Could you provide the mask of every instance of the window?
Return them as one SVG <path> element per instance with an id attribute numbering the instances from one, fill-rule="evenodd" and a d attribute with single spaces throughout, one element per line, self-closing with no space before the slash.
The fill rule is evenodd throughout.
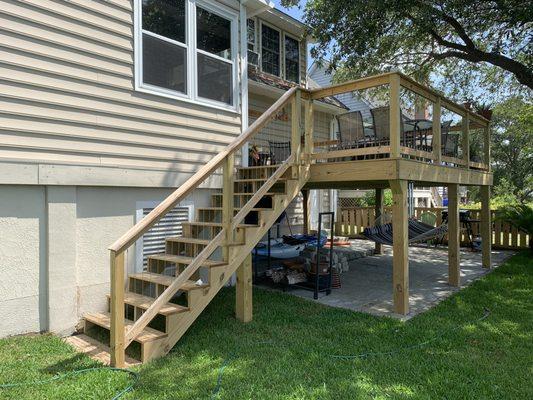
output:
<path id="1" fill-rule="evenodd" d="M 217 107 L 236 109 L 237 86 L 236 50 L 237 42 L 237 14 L 221 5 L 214 5 L 204 0 L 136 0 L 136 20 L 139 26 L 136 25 L 136 87 L 141 90 L 181 99 L 210 104 Z"/>
<path id="2" fill-rule="evenodd" d="M 261 34 L 261 48 L 262 70 L 273 75 L 280 76 L 280 32 L 265 25 L 262 25 Z"/>
<path id="3" fill-rule="evenodd" d="M 300 74 L 299 67 L 299 42 L 291 37 L 285 36 L 285 79 L 298 83 Z"/>
<path id="4" fill-rule="evenodd" d="M 186 21 L 185 16 L 185 0 L 142 0 L 142 50 L 143 78 L 144 83 L 181 93 L 187 94 L 187 46 L 185 42 Z"/>
<path id="5" fill-rule="evenodd" d="M 198 96 L 208 99 L 225 103 L 231 105 L 233 102 L 233 67 L 231 47 L 231 21 L 197 6 L 197 60 L 198 72 L 197 76 L 198 88 Z"/>
<path id="6" fill-rule="evenodd" d="M 247 22 L 247 47 L 249 51 L 255 51 L 256 34 L 255 27 L 255 20 L 253 19 L 248 19 Z"/>

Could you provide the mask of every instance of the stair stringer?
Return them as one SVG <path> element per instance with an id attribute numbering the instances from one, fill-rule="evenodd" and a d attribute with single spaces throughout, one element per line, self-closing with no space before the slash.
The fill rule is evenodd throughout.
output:
<path id="1" fill-rule="evenodd" d="M 167 337 L 162 339 L 154 344 L 149 359 L 152 359 L 163 356 L 168 353 L 184 334 L 203 311 L 222 287 L 224 287 L 233 274 L 242 263 L 255 246 L 264 236 L 277 219 L 290 203 L 298 194 L 309 178 L 309 168 L 305 166 L 300 168 L 300 178 L 287 181 L 287 188 L 286 193 L 274 196 L 271 210 L 261 212 L 261 219 L 258 227 L 251 228 L 247 228 L 245 244 L 230 247 L 229 254 L 230 261 L 227 265 L 219 267 L 214 267 L 212 276 L 218 275 L 220 278 L 215 282 L 211 282 L 209 287 L 201 290 L 201 295 L 198 296 L 189 307 L 189 312 L 177 315 L 179 318 L 174 329 L 168 333 Z M 200 290 L 194 292 L 200 293 Z"/>

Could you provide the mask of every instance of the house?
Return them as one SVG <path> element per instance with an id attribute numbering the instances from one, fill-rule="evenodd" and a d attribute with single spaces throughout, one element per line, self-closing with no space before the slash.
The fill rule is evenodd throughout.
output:
<path id="1" fill-rule="evenodd" d="M 1 79 L 0 172 L 0 270 L 3 276 L 0 288 L 0 337 L 27 332 L 48 331 L 70 334 L 86 312 L 106 309 L 109 289 L 108 246 L 143 217 L 240 134 L 290 87 L 307 84 L 307 41 L 302 24 L 262 0 L 105 1 L 4 1 L 0 13 Z M 181 202 L 159 227 L 143 237 L 127 260 L 127 272 L 143 271 L 148 255 L 164 251 L 164 236 L 181 234 L 182 222 L 192 221 L 195 214 L 210 207 L 210 195 L 221 183 L 213 180 Z M 292 227 L 304 225 L 301 196 L 288 207 Z M 322 102 L 316 108 L 321 121 L 342 109 L 342 104 Z M 329 121 L 314 128 L 329 139 Z M 268 152 L 269 133 L 264 131 L 261 151 Z M 326 192 L 322 197 L 326 208 L 329 198 Z M 244 166 L 249 157 L 242 156 Z M 280 124 L 288 118 L 281 115 Z"/>
<path id="2" fill-rule="evenodd" d="M 79 325 L 87 333 L 96 328 L 109 333 L 109 343 L 100 343 L 109 363 L 121 367 L 126 363 L 126 350 L 139 345 L 142 362 L 166 355 L 236 272 L 236 317 L 243 322 L 252 320 L 251 251 L 287 209 L 290 217 L 308 231 L 313 204 L 331 208 L 331 191 L 342 189 L 374 189 L 378 198 L 385 187 L 393 191 L 394 266 L 392 295 L 395 313 L 409 313 L 407 213 L 407 181 L 420 185 L 449 187 L 449 282 L 460 285 L 458 185 L 481 186 L 482 208 L 483 265 L 490 267 L 489 156 L 488 121 L 396 71 L 324 88 L 308 88 L 305 53 L 307 42 L 302 24 L 277 10 L 264 0 L 113 0 L 89 2 L 80 0 L 1 0 L 0 17 L 0 116 L 0 319 L 0 336 L 39 331 L 69 334 Z M 335 117 L 349 110 L 338 96 L 378 85 L 389 85 L 389 104 L 369 146 L 340 146 L 334 135 Z M 426 121 L 424 147 L 417 142 L 412 131 L 407 142 L 402 135 L 400 89 L 413 91 L 433 104 L 433 121 Z M 485 142 L 483 163 L 469 157 L 470 131 L 482 134 Z M 462 122 L 442 127 L 441 111 L 450 110 Z M 454 151 L 448 152 L 447 137 Z"/>

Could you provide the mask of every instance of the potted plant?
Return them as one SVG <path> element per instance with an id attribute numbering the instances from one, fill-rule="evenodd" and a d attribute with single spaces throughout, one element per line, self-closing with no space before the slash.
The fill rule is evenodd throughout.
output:
<path id="1" fill-rule="evenodd" d="M 483 117 L 488 120 L 491 120 L 493 112 L 492 107 L 490 104 L 486 103 L 479 103 L 475 104 L 475 112 Z"/>
<path id="2" fill-rule="evenodd" d="M 533 209 L 532 205 L 522 204 L 510 205 L 502 208 L 497 211 L 496 218 L 499 220 L 507 222 L 517 229 L 528 234 L 529 236 L 529 248 L 533 254 Z"/>

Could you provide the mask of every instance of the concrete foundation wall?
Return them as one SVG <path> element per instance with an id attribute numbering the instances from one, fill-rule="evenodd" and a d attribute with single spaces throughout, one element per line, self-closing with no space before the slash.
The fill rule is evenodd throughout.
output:
<path id="1" fill-rule="evenodd" d="M 0 322 L 0 337 L 23 333 L 49 330 L 61 334 L 70 334 L 85 312 L 106 309 L 106 295 L 109 290 L 109 254 L 107 247 L 134 224 L 139 203 L 159 202 L 171 193 L 170 189 L 57 186 L 22 186 L 0 185 Z M 198 189 L 183 203 L 193 203 L 195 207 L 208 206 L 210 189 Z M 135 267 L 135 249 L 133 245 L 126 255 L 127 269 L 131 272 Z"/>

